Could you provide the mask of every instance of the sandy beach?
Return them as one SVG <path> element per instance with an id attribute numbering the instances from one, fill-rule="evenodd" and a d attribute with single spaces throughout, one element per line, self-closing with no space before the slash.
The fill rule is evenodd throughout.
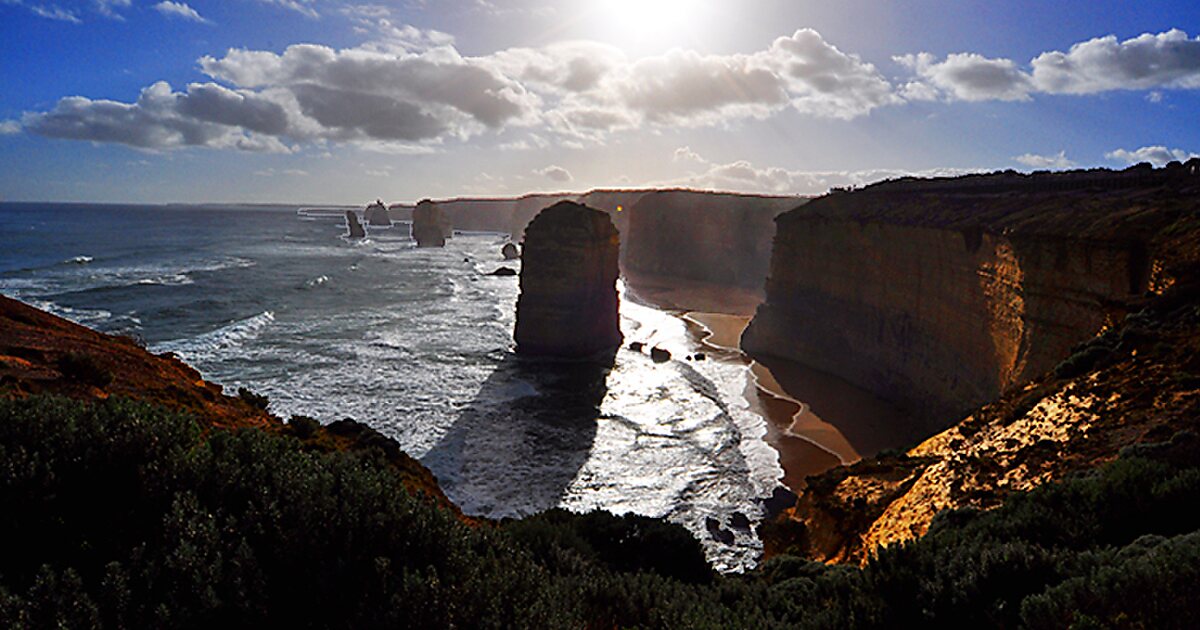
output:
<path id="1" fill-rule="evenodd" d="M 761 362 L 746 357 L 739 349 L 741 335 L 751 319 L 751 315 L 689 311 L 682 317 L 696 327 L 699 341 L 716 352 L 736 354 L 749 364 L 753 379 L 746 394 L 747 398 L 770 423 L 765 440 L 779 452 L 781 464 L 785 471 L 784 484 L 794 490 L 803 488 L 807 476 L 820 473 L 840 464 L 850 464 L 885 449 L 907 444 L 921 436 L 910 435 L 903 414 L 884 401 L 836 377 L 782 360 Z"/>

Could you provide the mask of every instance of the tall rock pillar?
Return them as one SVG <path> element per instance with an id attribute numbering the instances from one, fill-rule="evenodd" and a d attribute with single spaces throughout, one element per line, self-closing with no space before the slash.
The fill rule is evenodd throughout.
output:
<path id="1" fill-rule="evenodd" d="M 413 219 L 411 231 L 412 238 L 417 242 L 418 247 L 441 247 L 445 245 L 448 223 L 438 205 L 427 199 L 419 202 L 413 212 Z"/>
<path id="2" fill-rule="evenodd" d="M 614 350 L 621 345 L 616 284 L 618 276 L 619 234 L 606 213 L 572 202 L 564 201 L 542 210 L 529 225 L 525 232 L 515 334 L 518 353 L 526 355 L 580 358 Z"/>

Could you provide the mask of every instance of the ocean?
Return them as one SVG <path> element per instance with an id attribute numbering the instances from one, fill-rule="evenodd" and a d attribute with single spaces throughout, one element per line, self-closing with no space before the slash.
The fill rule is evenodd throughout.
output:
<path id="1" fill-rule="evenodd" d="M 135 336 L 154 352 L 173 352 L 230 392 L 244 386 L 269 397 L 271 411 L 285 418 L 297 413 L 328 422 L 347 417 L 362 421 L 392 438 L 434 472 L 447 495 L 468 513 L 491 517 L 520 517 L 557 506 L 579 511 L 598 509 L 666 518 L 693 531 L 716 568 L 735 572 L 753 566 L 762 549 L 753 529 L 783 473 L 777 452 L 766 443 L 767 422 L 745 394 L 753 389 L 749 367 L 737 357 L 702 346 L 697 329 L 678 315 L 640 303 L 622 288 L 621 316 L 626 342 L 639 341 L 671 350 L 674 359 L 660 365 L 645 354 L 622 348 L 613 366 L 521 360 L 512 351 L 518 278 L 488 275 L 500 266 L 519 268 L 519 261 L 503 261 L 500 251 L 505 234 L 459 233 L 442 249 L 417 249 L 405 224 L 372 229 L 365 240 L 346 239 L 344 210 L 273 206 L 150 206 L 0 203 L 0 292 L 101 331 Z M 734 540 L 720 543 L 711 533 L 715 525 Z M 702 349 L 710 355 L 705 361 L 685 358 Z"/>

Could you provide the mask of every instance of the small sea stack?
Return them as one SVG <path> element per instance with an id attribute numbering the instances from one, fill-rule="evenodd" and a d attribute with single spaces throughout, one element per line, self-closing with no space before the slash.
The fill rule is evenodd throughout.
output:
<path id="1" fill-rule="evenodd" d="M 413 212 L 413 219 L 411 233 L 413 238 L 419 247 L 444 247 L 446 239 L 446 228 L 448 224 L 440 208 L 430 200 L 426 199 L 419 202 Z"/>
<path id="2" fill-rule="evenodd" d="M 346 210 L 346 219 L 349 230 L 348 236 L 351 238 L 362 238 L 366 237 L 366 233 L 355 212 L 351 210 Z"/>
<path id="3" fill-rule="evenodd" d="M 526 229 L 515 332 L 518 353 L 526 355 L 581 358 L 613 350 L 623 343 L 619 323 L 616 283 L 618 277 L 619 235 L 607 213 L 565 200 L 539 212 Z"/>
<path id="4" fill-rule="evenodd" d="M 508 242 L 503 245 L 501 252 L 505 260 L 515 260 L 520 258 L 520 252 L 517 246 L 513 242 Z"/>
<path id="5" fill-rule="evenodd" d="M 366 207 L 364 214 L 364 219 L 369 226 L 391 226 L 392 222 L 386 205 L 380 199 Z"/>

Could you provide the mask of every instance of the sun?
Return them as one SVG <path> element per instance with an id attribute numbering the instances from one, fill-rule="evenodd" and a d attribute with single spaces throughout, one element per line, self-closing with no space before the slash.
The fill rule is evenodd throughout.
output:
<path id="1" fill-rule="evenodd" d="M 695 27 L 707 3 L 703 0 L 600 0 L 597 4 L 598 17 L 606 23 L 615 37 L 623 37 L 637 40 L 654 37 L 675 37 L 686 34 Z"/>

